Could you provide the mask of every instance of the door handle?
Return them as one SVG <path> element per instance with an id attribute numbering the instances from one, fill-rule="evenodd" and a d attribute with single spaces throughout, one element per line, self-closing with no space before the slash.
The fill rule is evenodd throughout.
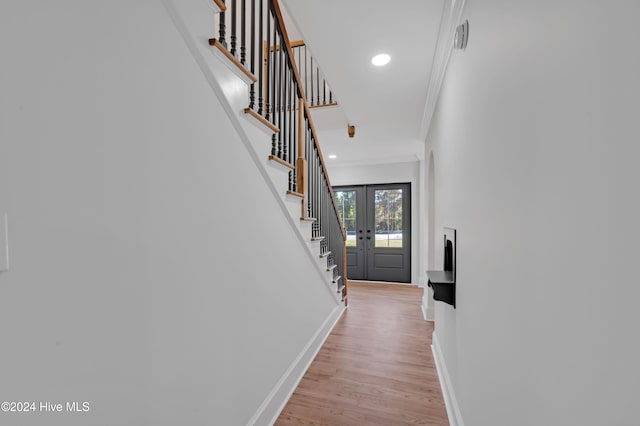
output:
<path id="1" fill-rule="evenodd" d="M 369 240 L 371 239 L 370 232 L 372 231 L 368 230 L 367 231 L 367 239 Z"/>

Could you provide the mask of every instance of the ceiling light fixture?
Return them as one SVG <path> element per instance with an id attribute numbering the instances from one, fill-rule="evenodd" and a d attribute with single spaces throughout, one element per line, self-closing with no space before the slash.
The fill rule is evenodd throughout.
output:
<path id="1" fill-rule="evenodd" d="M 379 54 L 373 57 L 371 61 L 373 65 L 378 66 L 383 66 L 389 63 L 391 58 L 388 54 Z"/>
<path id="2" fill-rule="evenodd" d="M 328 155 L 329 160 L 330 159 L 334 159 L 337 158 L 337 155 L 333 154 L 332 154 Z"/>

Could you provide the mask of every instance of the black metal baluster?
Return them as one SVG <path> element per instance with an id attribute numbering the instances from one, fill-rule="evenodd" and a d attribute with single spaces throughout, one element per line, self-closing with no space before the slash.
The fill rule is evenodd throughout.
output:
<path id="1" fill-rule="evenodd" d="M 315 216 L 318 220 L 318 231 L 322 232 L 321 236 L 325 234 L 322 228 L 322 223 L 320 220 L 320 208 L 322 201 L 322 194 L 320 191 L 320 169 L 318 169 L 318 152 L 316 148 L 315 139 L 312 135 L 311 139 L 313 143 L 313 155 L 313 168 L 316 174 L 316 211 Z M 325 244 L 328 242 L 325 238 Z"/>
<path id="2" fill-rule="evenodd" d="M 272 75 L 271 71 L 272 59 L 270 54 L 271 38 L 271 33 L 270 29 L 271 21 L 270 9 L 269 7 L 271 0 L 267 0 L 268 2 L 267 6 L 266 19 L 266 35 L 267 41 L 264 52 L 265 56 L 266 65 L 265 69 L 266 69 L 265 106 L 265 117 L 268 121 L 270 119 L 272 98 L 271 97 L 271 85 Z"/>
<path id="3" fill-rule="evenodd" d="M 307 181 L 303 183 L 307 186 L 303 189 L 306 191 L 306 198 L 305 200 L 306 204 L 304 207 L 306 216 L 311 216 L 310 212 L 311 192 L 311 180 L 312 178 L 309 172 L 309 163 L 308 134 L 307 125 L 306 110 L 303 119 L 303 133 L 304 139 L 303 150 L 304 156 L 306 160 L 306 165 Z"/>
<path id="4" fill-rule="evenodd" d="M 243 66 L 246 65 L 246 0 L 241 0 L 241 34 L 240 61 Z M 251 20 L 251 30 L 253 35 L 255 25 L 254 20 L 254 11 L 252 7 Z"/>
<path id="5" fill-rule="evenodd" d="M 288 122 L 288 142 L 289 146 L 288 153 L 289 151 L 288 162 L 291 164 L 295 164 L 295 159 L 293 156 L 293 151 L 292 140 L 294 136 L 293 132 L 293 122 L 295 121 L 295 117 L 292 113 L 293 106 L 292 99 L 292 95 L 294 88 L 293 82 L 295 81 L 293 70 L 293 62 L 289 56 L 289 52 L 287 49 L 287 53 L 289 72 L 289 79 L 287 80 L 288 88 L 288 98 L 287 96 L 288 114 L 289 119 Z"/>
<path id="6" fill-rule="evenodd" d="M 293 105 L 292 100 L 293 84 L 294 77 L 293 68 L 293 64 L 289 57 L 288 58 L 289 52 L 287 51 L 289 74 L 289 78 L 287 82 L 288 86 L 288 103 L 287 101 L 288 112 L 287 113 L 289 118 L 288 123 L 288 137 L 289 155 L 288 160 L 291 165 L 296 161 L 292 161 L 292 122 L 294 118 L 292 114 Z"/>
<path id="7" fill-rule="evenodd" d="M 317 96 L 316 101 L 316 105 L 320 105 L 320 87 L 319 83 L 320 79 L 319 73 L 320 75 L 320 71 L 319 67 L 317 67 L 316 72 L 316 78 L 317 90 L 316 92 Z"/>
<path id="8" fill-rule="evenodd" d="M 313 186 L 311 190 L 312 191 L 311 210 L 311 215 L 314 219 L 318 217 L 316 209 L 317 209 L 317 176 L 315 170 L 315 159 L 313 155 L 313 141 L 311 133 L 311 130 L 309 130 L 310 134 L 310 138 L 309 141 L 310 145 L 309 154 L 309 172 L 312 177 L 312 184 Z M 318 222 L 314 223 L 315 227 L 316 236 L 320 236 L 318 226 Z"/>
<path id="9" fill-rule="evenodd" d="M 294 83 L 294 90 L 292 94 L 293 100 L 293 112 L 294 110 L 293 117 L 294 117 L 293 122 L 293 132 L 292 136 L 293 142 L 293 148 L 294 154 L 292 160 L 292 165 L 296 165 L 297 160 L 298 156 L 298 134 L 297 130 L 298 122 L 298 97 L 297 84 Z M 297 182 L 294 180 L 294 184 Z"/>
<path id="10" fill-rule="evenodd" d="M 289 136 L 288 140 L 289 142 L 289 163 L 293 165 L 294 167 L 289 173 L 289 189 L 295 192 L 295 181 L 294 177 L 295 165 L 296 161 L 295 148 L 295 143 L 292 144 L 292 140 L 295 140 L 294 124 L 296 120 L 295 114 L 292 114 L 292 110 L 294 110 L 294 103 L 292 95 L 294 87 L 292 83 L 293 79 L 293 72 L 290 72 L 291 78 L 288 83 L 289 85 Z M 289 66 L 294 66 L 291 62 Z"/>
<path id="11" fill-rule="evenodd" d="M 320 231 L 320 223 L 319 221 L 321 204 L 320 198 L 319 185 L 319 177 L 317 165 L 317 154 L 315 146 L 315 139 L 312 133 L 312 154 L 313 162 L 314 168 L 313 166 L 315 177 L 315 197 L 316 199 L 314 205 L 314 216 L 317 220 L 318 231 Z"/>
<path id="12" fill-rule="evenodd" d="M 277 84 L 279 83 L 278 76 L 279 63 L 278 58 L 278 51 L 277 47 L 280 42 L 280 34 L 277 30 L 276 18 L 274 14 L 273 21 L 273 46 L 271 46 L 271 53 L 273 57 L 273 65 L 274 63 L 273 76 L 275 83 L 276 81 L 276 86 L 274 86 L 273 106 L 272 111 L 273 114 L 276 115 L 278 111 L 277 107 L 277 103 L 278 99 L 277 96 L 278 88 Z"/>
<path id="13" fill-rule="evenodd" d="M 273 48 L 270 44 L 267 49 L 268 55 L 270 56 L 273 67 L 272 72 L 272 78 L 271 99 L 270 108 L 272 116 L 272 122 L 275 126 L 277 120 L 276 107 L 277 109 L 276 102 L 277 101 L 276 94 L 277 73 L 276 75 L 277 68 L 276 53 L 275 47 L 277 42 L 276 33 L 276 28 L 275 15 L 273 18 L 273 38 L 272 36 Z M 277 154 L 277 147 L 276 136 L 275 132 L 272 136 L 272 148 L 271 155 L 276 156 Z M 270 14 L 272 14 L 272 10 L 273 4 L 272 0 L 269 0 L 270 10 Z"/>
<path id="14" fill-rule="evenodd" d="M 331 247 L 332 239 L 332 235 L 329 228 L 327 229 L 324 222 L 326 209 L 326 193 L 324 183 L 324 179 L 320 165 L 320 164 L 317 165 L 320 176 L 320 182 L 321 206 L 321 211 L 319 217 L 320 227 L 327 236 L 327 244 L 325 249 L 329 252 L 329 247 Z M 330 266 L 330 256 L 327 259 L 327 266 Z"/>
<path id="15" fill-rule="evenodd" d="M 333 218 L 335 241 L 334 261 L 337 267 L 334 271 L 334 278 L 341 275 L 341 269 L 342 262 L 340 261 L 342 252 L 341 245 L 340 246 L 341 237 L 339 231 L 339 227 L 336 221 L 335 216 L 332 216 Z M 338 283 L 336 283 L 336 292 L 339 293 L 338 288 Z"/>
<path id="16" fill-rule="evenodd" d="M 278 58 L 277 54 L 278 52 L 276 48 L 278 41 L 276 29 L 275 17 L 274 16 L 273 27 L 273 46 L 270 47 L 270 53 L 273 58 L 273 77 L 274 85 L 273 89 L 272 110 L 274 124 L 278 125 L 278 95 L 277 97 L 279 80 L 278 77 Z M 278 154 L 277 145 L 277 134 L 275 135 L 276 141 L 274 156 Z"/>
<path id="17" fill-rule="evenodd" d="M 324 198 L 324 193 L 322 183 L 322 176 L 318 163 L 317 151 L 314 156 L 316 163 L 315 167 L 318 173 L 319 206 L 317 218 L 319 228 L 324 236 L 325 234 L 325 241 L 324 252 L 326 252 L 331 241 L 331 236 L 323 226 L 323 222 Z M 327 257 L 326 261 L 326 265 L 329 266 L 329 260 Z"/>
<path id="18" fill-rule="evenodd" d="M 227 45 L 225 37 L 225 31 L 226 27 L 225 23 L 226 19 L 226 12 L 221 12 L 219 15 L 219 41 L 222 46 L 226 49 Z"/>
<path id="19" fill-rule="evenodd" d="M 263 89 L 264 91 L 263 82 L 263 69 L 266 65 L 262 62 L 267 60 L 263 57 L 264 43 L 263 26 L 263 22 L 264 18 L 263 13 L 263 6 L 264 0 L 259 0 L 259 47 L 258 45 L 259 52 L 258 57 L 259 55 L 258 64 L 259 68 L 258 95 L 258 114 L 263 115 L 264 111 L 264 102 Z M 252 43 L 255 41 L 252 35 Z M 255 46 L 252 45 L 252 51 Z M 252 57 L 254 57 L 254 53 L 252 53 Z M 254 27 L 252 24 L 252 28 Z M 253 9 L 253 3 L 252 6 Z"/>
<path id="20" fill-rule="evenodd" d="M 319 210 L 318 219 L 319 223 L 319 227 L 322 231 L 327 237 L 327 243 L 325 248 L 327 251 L 331 241 L 331 236 L 327 229 L 324 226 L 324 211 L 326 202 L 325 195 L 325 191 L 324 191 L 322 170 L 320 165 L 319 156 L 316 148 L 315 156 L 316 158 L 316 168 L 318 172 L 319 177 L 318 181 L 319 181 Z"/>
<path id="21" fill-rule="evenodd" d="M 293 99 L 294 108 L 293 136 L 294 143 L 293 144 L 292 162 L 291 162 L 294 167 L 291 178 L 292 185 L 291 186 L 293 191 L 299 192 L 297 184 L 297 170 L 298 146 L 298 141 L 297 124 L 298 120 L 297 109 L 297 93 L 294 93 L 294 101 Z"/>
<path id="22" fill-rule="evenodd" d="M 314 218 L 316 218 L 316 225 L 318 234 L 324 236 L 323 244 L 326 244 L 327 240 L 325 235 L 321 232 L 320 223 L 319 219 L 320 215 L 319 211 L 320 207 L 320 198 L 319 185 L 319 176 L 317 172 L 316 162 L 315 147 L 313 140 L 313 134 L 311 140 L 312 146 L 311 150 L 312 162 L 311 162 L 314 175 L 314 203 L 313 207 L 314 211 Z"/>
<path id="23" fill-rule="evenodd" d="M 322 188 L 323 198 L 323 204 L 322 223 L 321 225 L 325 231 L 330 237 L 328 241 L 327 247 L 327 251 L 330 252 L 327 257 L 327 263 L 330 267 L 333 263 L 333 252 L 332 254 L 333 246 L 333 238 L 334 236 L 331 229 L 328 225 L 326 218 L 327 204 L 327 194 L 326 189 L 323 184 Z"/>
<path id="24" fill-rule="evenodd" d="M 329 103 L 332 104 L 333 104 L 332 96 L 332 92 L 333 91 L 329 90 Z"/>
<path id="25" fill-rule="evenodd" d="M 236 32 L 237 10 L 237 0 L 231 0 L 231 21 L 232 19 L 231 26 L 231 48 L 230 52 L 235 58 L 236 54 Z"/>
<path id="26" fill-rule="evenodd" d="M 298 66 L 299 75 L 302 76 L 302 72 L 301 57 L 302 46 L 298 46 L 296 49 L 298 55 L 297 68 Z"/>
<path id="27" fill-rule="evenodd" d="M 313 105 L 313 56 L 309 59 L 311 59 L 311 99 L 309 99 L 309 101 L 311 104 L 312 107 Z"/>
<path id="28" fill-rule="evenodd" d="M 307 83 L 308 75 L 307 61 L 308 62 L 307 48 L 305 44 L 304 48 L 305 52 L 304 71 L 305 75 L 304 82 L 305 100 L 309 101 L 308 100 L 308 85 Z"/>
<path id="29" fill-rule="evenodd" d="M 319 164 L 317 165 L 320 176 L 320 187 L 319 185 L 321 199 L 320 204 L 320 212 L 319 216 L 320 228 L 325 235 L 326 235 L 327 243 L 325 247 L 325 251 L 327 252 L 331 249 L 328 248 L 331 246 L 332 236 L 329 229 L 324 226 L 324 219 L 326 207 L 326 192 L 324 189 L 322 172 Z M 327 257 L 327 267 L 330 266 L 330 257 Z"/>
<path id="30" fill-rule="evenodd" d="M 294 78 L 293 69 L 293 62 L 289 56 L 289 52 L 287 49 L 287 60 L 289 77 L 287 81 L 288 89 L 287 103 L 288 125 L 288 155 L 287 159 L 290 164 L 296 163 L 295 162 L 292 156 L 293 155 L 292 150 L 293 148 L 291 144 L 292 136 L 292 123 L 295 117 L 292 115 L 291 111 L 293 106 L 292 103 L 293 82 Z"/>
<path id="31" fill-rule="evenodd" d="M 284 52 L 282 54 L 284 56 L 283 83 L 282 91 L 283 93 L 282 105 L 283 111 L 283 128 L 281 128 L 282 138 L 283 144 L 282 159 L 286 162 L 288 159 L 287 155 L 288 153 L 288 146 L 287 142 L 288 134 L 288 116 L 287 112 L 288 104 L 287 106 L 288 86 L 287 81 L 288 79 L 289 69 Z M 280 49 L 284 51 L 284 46 L 285 45 L 281 44 Z"/>
<path id="32" fill-rule="evenodd" d="M 297 117 L 291 115 L 290 109 L 289 111 L 289 163 L 294 165 L 294 169 L 290 170 L 289 175 L 289 182 L 288 187 L 290 191 L 295 191 L 294 179 L 295 163 L 296 158 L 295 153 L 295 143 L 292 147 L 291 140 L 291 130 L 292 128 L 291 121 Z M 289 91 L 289 104 L 293 107 L 291 103 L 291 94 L 292 90 L 291 81 L 289 81 L 290 90 Z"/>
<path id="33" fill-rule="evenodd" d="M 307 167 L 309 192 L 308 203 L 308 213 L 309 217 L 314 217 L 314 213 L 315 189 L 315 185 L 314 183 L 315 177 L 313 173 L 312 166 L 313 163 L 311 155 L 311 148 L 310 131 L 308 125 L 308 121 L 305 121 L 306 131 L 305 129 L 306 137 L 306 151 Z M 313 235 L 317 237 L 317 233 Z"/>
<path id="34" fill-rule="evenodd" d="M 307 204 L 306 208 L 308 217 L 313 217 L 312 213 L 313 187 L 313 175 L 311 171 L 310 141 L 309 135 L 309 131 L 308 120 L 305 114 L 305 119 L 304 123 L 305 127 L 305 157 L 307 161 L 307 173 L 308 177 L 307 182 Z M 313 234 L 314 238 L 318 235 Z M 305 112 L 306 115 L 306 109 Z"/>
<path id="35" fill-rule="evenodd" d="M 255 76 L 255 4 L 255 0 L 251 0 L 251 18 L 250 41 L 250 73 Z M 242 0 L 242 28 L 241 55 L 241 61 L 244 65 L 245 57 L 245 23 L 246 19 L 245 12 L 245 0 Z M 250 90 L 250 101 L 249 108 L 255 109 L 255 83 L 251 83 Z"/>
<path id="36" fill-rule="evenodd" d="M 323 104 L 326 104 L 326 79 L 323 78 Z"/>
<path id="37" fill-rule="evenodd" d="M 314 176 L 314 192 L 313 215 L 315 219 L 319 218 L 319 191 L 318 182 L 319 184 L 316 162 L 315 147 L 313 135 L 312 133 L 311 140 L 311 152 L 312 162 L 311 162 L 313 170 Z M 316 221 L 317 231 L 320 236 L 320 225 L 319 221 Z"/>
<path id="38" fill-rule="evenodd" d="M 278 23 L 279 44 L 274 47 L 278 52 L 278 90 L 277 94 L 278 100 L 278 120 L 280 132 L 278 134 L 278 149 L 277 156 L 282 159 L 282 131 L 283 133 L 282 124 L 282 118 L 283 108 L 282 104 L 283 98 L 282 99 L 283 77 L 283 57 L 281 48 L 283 43 L 281 28 Z"/>
<path id="39" fill-rule="evenodd" d="M 302 77 L 302 72 L 300 58 L 302 46 L 297 46 L 295 51 L 294 56 L 297 54 L 296 66 L 298 71 L 299 76 Z M 297 83 L 296 86 L 297 88 Z"/>
<path id="40" fill-rule="evenodd" d="M 335 264 L 335 252 L 334 254 L 335 248 L 335 231 L 330 225 L 330 215 L 329 215 L 331 203 L 331 199 L 330 194 L 328 190 L 328 185 L 325 180 L 325 190 L 326 206 L 324 219 L 326 228 L 332 233 L 332 237 L 330 249 L 332 253 L 330 257 L 331 257 L 331 265 Z M 333 269 L 334 277 L 335 275 L 336 269 Z"/>

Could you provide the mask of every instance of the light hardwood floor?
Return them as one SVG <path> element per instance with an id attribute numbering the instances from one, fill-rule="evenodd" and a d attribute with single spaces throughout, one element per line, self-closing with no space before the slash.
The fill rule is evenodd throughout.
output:
<path id="1" fill-rule="evenodd" d="M 355 283 L 349 282 L 349 307 L 333 330 L 276 422 L 277 426 L 300 425 L 318 425 L 339 426 L 448 425 L 443 398 L 430 346 L 434 323 L 424 321 L 420 307 L 423 289 L 405 285 Z"/>

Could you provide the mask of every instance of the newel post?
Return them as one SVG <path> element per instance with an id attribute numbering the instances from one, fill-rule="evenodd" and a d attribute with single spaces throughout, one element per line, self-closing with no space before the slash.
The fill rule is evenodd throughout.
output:
<path id="1" fill-rule="evenodd" d="M 307 218 L 307 188 L 306 188 L 308 179 L 307 176 L 307 168 L 305 156 L 305 149 L 304 145 L 305 141 L 304 123 L 305 105 L 302 98 L 298 98 L 299 109 L 298 107 L 298 136 L 297 134 L 298 142 L 298 156 L 296 161 L 297 191 L 304 196 L 301 202 L 301 218 Z"/>

